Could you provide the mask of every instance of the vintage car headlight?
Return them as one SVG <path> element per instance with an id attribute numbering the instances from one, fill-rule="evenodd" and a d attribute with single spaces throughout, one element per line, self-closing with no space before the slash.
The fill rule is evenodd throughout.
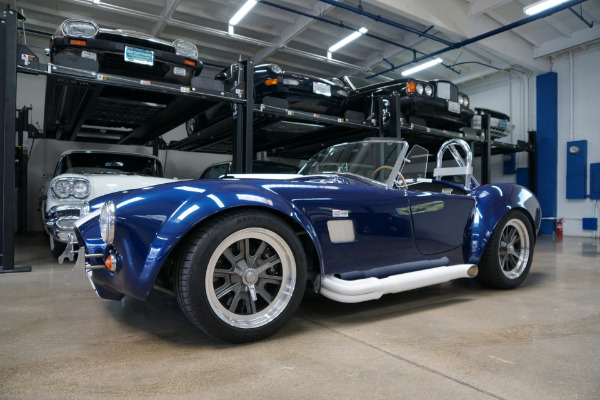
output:
<path id="1" fill-rule="evenodd" d="M 425 87 L 425 94 L 428 96 L 432 96 L 433 94 L 433 86 L 431 84 L 427 84 Z"/>
<path id="2" fill-rule="evenodd" d="M 62 27 L 62 31 L 65 36 L 87 38 L 94 38 L 99 31 L 99 28 L 95 22 L 88 20 L 69 19 L 63 23 Z"/>
<path id="3" fill-rule="evenodd" d="M 418 94 L 423 94 L 424 88 L 422 84 L 420 83 L 419 82 L 416 86 L 416 90 Z"/>
<path id="4" fill-rule="evenodd" d="M 109 245 L 113 243 L 114 239 L 115 227 L 115 206 L 113 201 L 109 200 L 102 207 L 99 219 L 99 224 L 101 236 L 104 242 Z"/>
<path id="5" fill-rule="evenodd" d="M 463 105 L 464 103 L 464 99 L 462 94 L 458 94 L 458 101 L 460 105 Z"/>
<path id="6" fill-rule="evenodd" d="M 468 96 L 464 94 L 463 95 L 463 105 L 466 107 L 470 107 L 470 100 Z"/>
<path id="7" fill-rule="evenodd" d="M 62 199 L 67 198 L 71 196 L 81 199 L 87 197 L 90 193 L 90 184 L 88 180 L 81 178 L 58 178 L 53 181 L 51 185 L 51 189 L 53 194 L 56 198 Z"/>
<path id="8" fill-rule="evenodd" d="M 276 64 L 269 64 L 269 69 L 270 67 L 271 71 L 278 74 L 283 73 L 283 70 Z"/>
<path id="9" fill-rule="evenodd" d="M 174 41 L 174 45 L 177 56 L 178 54 L 187 58 L 198 59 L 198 55 L 199 57 L 197 46 L 190 42 L 183 40 L 179 39 Z"/>

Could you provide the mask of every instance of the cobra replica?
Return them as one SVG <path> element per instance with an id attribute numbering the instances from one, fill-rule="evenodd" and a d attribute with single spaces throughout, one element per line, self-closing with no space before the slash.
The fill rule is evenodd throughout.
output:
<path id="1" fill-rule="evenodd" d="M 411 149 L 405 141 L 377 139 L 337 145 L 319 152 L 295 175 L 236 175 L 218 179 L 177 182 L 105 196 L 89 203 L 89 214 L 75 222 L 79 242 L 78 265 L 85 270 L 94 289 L 101 298 L 119 300 L 127 295 L 144 301 L 155 286 L 174 294 L 182 311 L 194 325 L 211 336 L 233 342 L 246 342 L 265 338 L 281 327 L 295 312 L 307 287 L 333 300 L 350 303 L 377 299 L 384 295 L 463 278 L 474 278 L 483 285 L 494 288 L 509 289 L 519 286 L 529 273 L 541 212 L 537 198 L 526 188 L 513 184 L 478 185 L 472 174 L 472 153 L 466 142 L 456 139 L 445 143 L 438 154 L 433 179 L 426 179 L 427 151 L 417 145 Z M 464 177 L 464 185 L 442 180 L 444 176 Z M 458 166 L 449 168 L 444 161 L 444 154 L 453 156 Z"/>

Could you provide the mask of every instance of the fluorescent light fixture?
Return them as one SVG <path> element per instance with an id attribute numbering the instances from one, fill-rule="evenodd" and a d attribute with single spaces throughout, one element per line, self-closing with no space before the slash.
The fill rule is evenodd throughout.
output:
<path id="1" fill-rule="evenodd" d="M 248 0 L 236 13 L 230 20 L 228 24 L 233 26 L 238 24 L 246 15 L 256 4 L 258 0 Z"/>
<path id="2" fill-rule="evenodd" d="M 534 15 L 556 6 L 569 1 L 570 0 L 542 0 L 523 8 L 524 13 L 528 15 Z"/>
<path id="3" fill-rule="evenodd" d="M 402 76 L 407 76 L 431 67 L 441 63 L 444 61 L 440 58 L 435 59 L 427 62 L 410 69 L 406 70 L 401 73 Z"/>
<path id="4" fill-rule="evenodd" d="M 338 50 L 349 43 L 353 41 L 364 34 L 368 32 L 368 28 L 362 27 L 357 31 L 356 31 L 351 34 L 330 47 L 328 50 L 329 53 L 332 53 Z"/>

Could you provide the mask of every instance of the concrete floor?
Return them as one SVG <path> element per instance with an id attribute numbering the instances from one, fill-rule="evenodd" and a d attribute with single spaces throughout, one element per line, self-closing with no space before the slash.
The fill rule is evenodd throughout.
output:
<path id="1" fill-rule="evenodd" d="M 162 398 L 167 399 L 322 399 L 600 399 L 600 243 L 591 239 L 541 237 L 538 242 L 531 274 L 522 287 L 512 291 L 483 290 L 474 281 L 464 280 L 385 297 L 380 300 L 354 305 L 336 303 L 322 297 L 306 297 L 296 316 L 271 339 L 247 345 L 229 345 L 207 339 L 184 318 L 173 297 L 155 291 L 146 303 L 127 298 L 120 302 L 97 299 L 82 271 L 74 270 L 74 263 L 58 264 L 51 259 L 45 236 L 35 235 L 17 240 L 16 265 L 34 265 L 33 272 L 0 275 L 0 399 Z"/>

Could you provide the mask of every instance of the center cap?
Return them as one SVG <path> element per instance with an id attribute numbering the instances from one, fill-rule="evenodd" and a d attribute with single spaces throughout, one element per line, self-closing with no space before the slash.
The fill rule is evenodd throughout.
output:
<path id="1" fill-rule="evenodd" d="M 242 280 L 245 285 L 255 285 L 258 280 L 258 276 L 257 272 L 253 269 L 249 268 L 244 271 L 242 276 Z"/>
<path id="2" fill-rule="evenodd" d="M 514 252 L 514 245 L 509 245 L 508 248 L 508 252 L 510 253 Z"/>

